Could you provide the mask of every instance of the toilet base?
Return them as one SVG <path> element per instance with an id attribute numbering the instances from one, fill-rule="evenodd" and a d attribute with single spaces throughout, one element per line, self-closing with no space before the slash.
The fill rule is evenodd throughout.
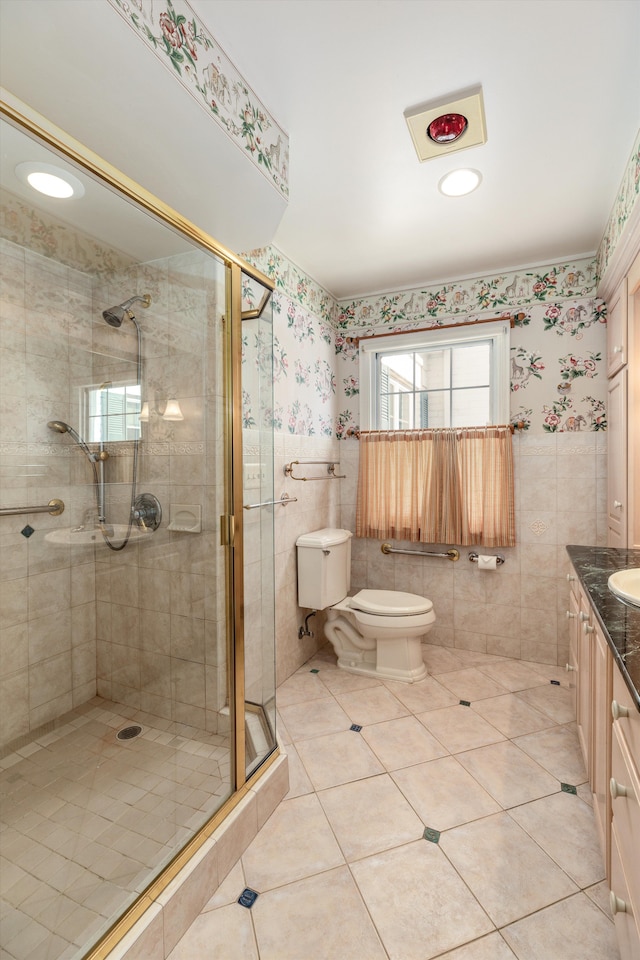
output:
<path id="1" fill-rule="evenodd" d="M 412 669 L 401 669 L 391 666 L 386 666 L 370 662 L 364 659 L 356 660 L 354 654 L 346 656 L 339 656 L 337 663 L 338 667 L 353 674 L 376 677 L 376 678 L 410 683 L 418 682 L 426 678 L 428 674 L 425 664 L 421 660 L 421 665 Z"/>
<path id="2" fill-rule="evenodd" d="M 332 610 L 325 626 L 325 634 L 330 641 L 338 657 L 338 666 L 348 672 L 361 675 L 409 683 L 417 682 L 427 677 L 427 669 L 422 658 L 421 635 L 416 637 L 395 637 L 391 639 L 371 639 L 360 636 L 347 617 L 337 615 L 336 611 Z"/>

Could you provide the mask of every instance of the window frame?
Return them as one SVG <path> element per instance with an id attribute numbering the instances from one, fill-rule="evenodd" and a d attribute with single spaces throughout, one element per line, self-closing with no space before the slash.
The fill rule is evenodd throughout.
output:
<path id="1" fill-rule="evenodd" d="M 510 323 L 506 319 L 491 323 L 471 323 L 450 329 L 445 326 L 422 331 L 406 332 L 380 337 L 373 336 L 359 340 L 360 408 L 360 430 L 384 430 L 378 423 L 379 399 L 378 361 L 380 355 L 410 353 L 436 348 L 487 341 L 491 342 L 490 387 L 491 425 L 508 424 L 510 415 Z M 484 426 L 488 424 L 474 424 L 474 426 Z"/>
<path id="2" fill-rule="evenodd" d="M 82 426 L 83 434 L 89 443 L 125 443 L 140 439 L 141 433 L 140 420 L 139 420 L 142 401 L 140 395 L 138 410 L 130 413 L 125 410 L 121 413 L 113 414 L 106 412 L 100 415 L 91 414 L 92 396 L 98 395 L 104 390 L 125 390 L 125 405 L 127 388 L 136 387 L 140 390 L 140 386 L 135 379 L 121 379 L 102 384 L 92 383 L 81 385 L 79 391 L 79 421 Z M 96 436 L 92 428 L 95 421 L 108 426 L 110 418 L 124 417 L 126 435 L 127 431 L 127 424 L 130 416 L 138 416 L 137 436 L 127 436 L 116 438 L 109 435 L 108 428 L 105 436 Z"/>

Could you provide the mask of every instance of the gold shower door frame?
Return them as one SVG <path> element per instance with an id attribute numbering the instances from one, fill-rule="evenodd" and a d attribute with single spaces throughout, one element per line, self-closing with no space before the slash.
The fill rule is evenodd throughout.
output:
<path id="1" fill-rule="evenodd" d="M 204 824 L 101 939 L 86 953 L 85 960 L 104 960 L 130 929 L 157 900 L 160 895 L 279 756 L 277 744 L 251 776 L 246 776 L 245 708 L 243 499 L 241 343 L 242 305 L 242 274 L 259 282 L 271 295 L 274 288 L 273 281 L 224 247 L 149 192 L 37 113 L 27 108 L 25 112 L 0 99 L 0 117 L 41 141 L 55 153 L 73 163 L 120 195 L 223 261 L 226 274 L 226 312 L 224 324 L 224 357 L 223 366 L 224 388 L 225 513 L 220 519 L 221 544 L 226 547 L 226 614 L 228 683 L 231 719 L 231 762 L 234 791 L 213 816 Z"/>

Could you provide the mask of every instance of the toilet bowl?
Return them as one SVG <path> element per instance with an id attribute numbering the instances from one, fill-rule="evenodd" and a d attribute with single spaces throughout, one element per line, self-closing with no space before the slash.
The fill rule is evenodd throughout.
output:
<path id="1" fill-rule="evenodd" d="M 352 673 L 405 682 L 416 682 L 428 676 L 422 657 L 421 638 L 427 634 L 435 620 L 432 601 L 414 594 L 387 590 L 362 590 L 349 598 L 350 572 L 350 531 L 327 528 L 298 538 L 298 593 L 300 606 L 327 611 L 325 634 L 332 644 L 337 655 L 339 667 Z"/>

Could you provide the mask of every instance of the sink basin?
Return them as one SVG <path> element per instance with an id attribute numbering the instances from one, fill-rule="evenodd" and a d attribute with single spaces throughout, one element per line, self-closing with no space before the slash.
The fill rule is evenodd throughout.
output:
<path id="1" fill-rule="evenodd" d="M 52 530 L 45 534 L 45 540 L 63 546 L 92 546 L 104 542 L 101 531 L 93 527 L 80 527 L 76 528 L 64 528 Z M 108 524 L 109 539 L 117 544 L 124 540 L 128 528 L 127 524 Z M 151 535 L 151 531 L 133 525 L 130 534 L 130 541 L 139 540 Z"/>
<path id="2" fill-rule="evenodd" d="M 608 580 L 608 587 L 614 594 L 629 603 L 640 606 L 640 568 L 632 568 L 618 571 L 610 576 Z"/>

